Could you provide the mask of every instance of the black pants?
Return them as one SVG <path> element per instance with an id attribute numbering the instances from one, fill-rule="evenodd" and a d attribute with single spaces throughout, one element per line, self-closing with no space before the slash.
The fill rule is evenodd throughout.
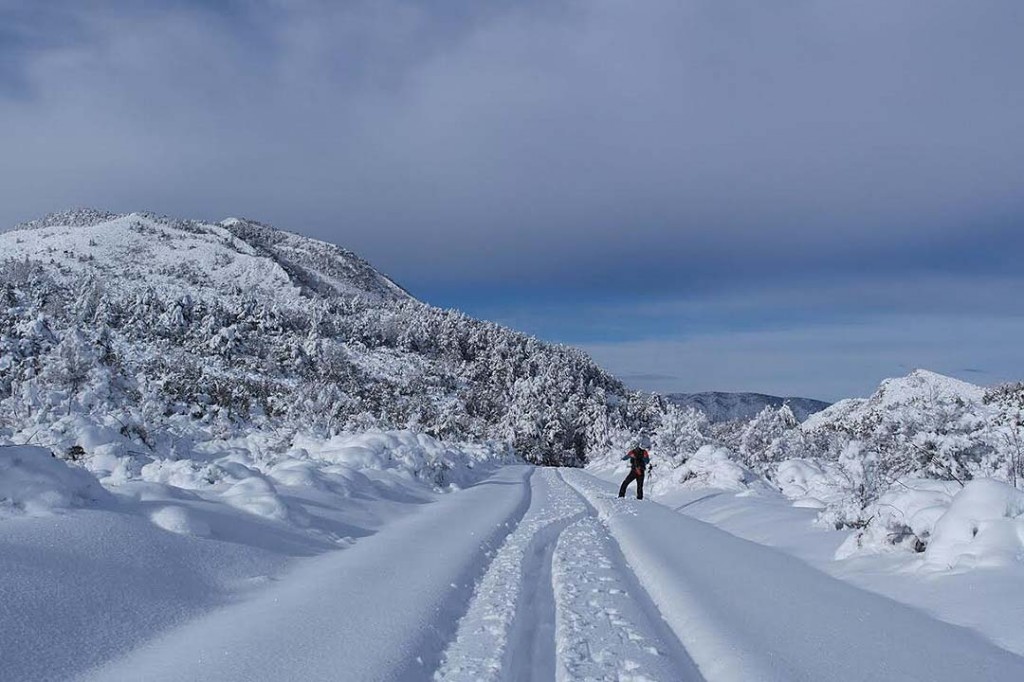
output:
<path id="1" fill-rule="evenodd" d="M 645 473 L 643 470 L 631 469 L 630 472 L 620 486 L 618 498 L 624 497 L 629 484 L 635 480 L 637 483 L 637 499 L 643 500 L 643 485 Z"/>

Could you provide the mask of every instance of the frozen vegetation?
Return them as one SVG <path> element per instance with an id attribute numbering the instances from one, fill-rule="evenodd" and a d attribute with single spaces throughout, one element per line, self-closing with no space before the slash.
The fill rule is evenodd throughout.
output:
<path id="1" fill-rule="evenodd" d="M 665 395 L 666 401 L 682 408 L 691 407 L 703 412 L 712 423 L 749 419 L 755 416 L 766 407 L 778 408 L 785 404 L 792 410 L 798 421 L 803 421 L 811 415 L 828 407 L 829 403 L 809 398 L 772 396 L 758 393 L 704 392 L 700 393 L 671 393 Z"/>
<path id="2" fill-rule="evenodd" d="M 984 388 L 922 370 L 884 382 L 870 398 L 840 401 L 805 418 L 785 402 L 768 401 L 750 418 L 744 411 L 765 396 L 700 409 L 628 390 L 581 353 L 422 303 L 350 252 L 243 219 L 214 223 L 77 210 L 0 233 L 0 678 L 15 680 L 491 679 L 700 680 L 1023 679 L 1024 542 L 1024 384 Z M 635 438 L 647 439 L 655 462 L 644 503 L 613 499 L 625 450 Z M 533 469 L 523 463 L 569 465 L 573 469 Z"/>
<path id="3" fill-rule="evenodd" d="M 352 431 L 409 429 L 448 440 L 504 443 L 531 462 L 579 464 L 648 424 L 659 410 L 660 399 L 632 392 L 575 349 L 546 344 L 511 330 L 421 303 L 355 255 L 335 246 L 235 218 L 216 223 L 168 219 L 145 214 L 114 215 L 91 211 L 57 214 L 0 235 L 0 432 L 13 441 L 47 445 L 63 456 L 128 458 L 127 469 L 138 468 L 153 458 L 189 458 L 205 442 L 264 434 L 262 456 L 287 452 L 297 434 L 324 439 Z"/>

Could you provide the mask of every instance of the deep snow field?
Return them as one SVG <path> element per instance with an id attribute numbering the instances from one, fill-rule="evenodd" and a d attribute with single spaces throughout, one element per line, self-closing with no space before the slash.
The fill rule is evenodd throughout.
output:
<path id="1" fill-rule="evenodd" d="M 921 553 L 822 526 L 814 466 L 792 464 L 782 494 L 711 446 L 691 456 L 684 469 L 653 469 L 644 501 L 614 499 L 623 470 L 612 456 L 583 470 L 523 467 L 505 451 L 443 443 L 409 430 L 342 435 L 325 442 L 297 438 L 285 455 L 264 456 L 262 436 L 205 445 L 189 459 L 152 461 L 138 470 L 126 470 L 127 459 L 96 457 L 68 464 L 38 446 L 0 446 L 0 679 L 5 680 L 578 680 L 1024 680 L 1024 605 L 1020 493 L 995 481 L 975 480 L 962 490 L 938 490 L 934 481 L 891 503 L 931 527 L 929 548 Z"/>
<path id="2" fill-rule="evenodd" d="M 746 540 L 779 549 L 836 578 L 922 610 L 943 621 L 971 628 L 1008 650 L 1024 656 L 1024 552 L 1024 493 L 1002 482 L 985 479 L 970 481 L 963 490 L 958 483 L 919 479 L 905 481 L 877 504 L 880 510 L 924 530 L 931 539 L 925 552 L 917 553 L 884 538 L 831 528 L 818 517 L 831 491 L 818 463 L 793 460 L 784 467 L 781 493 L 729 458 L 722 449 L 710 446 L 692 455 L 686 468 L 691 480 L 681 483 L 684 473 L 677 470 L 654 469 L 645 495 L 678 512 L 706 522 Z M 590 472 L 609 482 L 621 481 L 623 474 L 614 463 L 602 462 L 589 468 Z"/>
<path id="3" fill-rule="evenodd" d="M 0 446 L 0 680 L 63 680 L 127 651 L 164 630 L 260 591 L 312 557 L 345 548 L 455 489 L 486 478 L 508 455 L 479 446 L 449 446 L 422 434 L 402 431 L 339 436 L 325 442 L 297 439 L 287 455 L 261 460 L 265 444 L 260 436 L 200 446 L 208 451 L 177 461 L 157 459 L 135 471 L 132 457 L 90 456 L 77 466 L 54 458 L 48 449 L 30 446 Z"/>

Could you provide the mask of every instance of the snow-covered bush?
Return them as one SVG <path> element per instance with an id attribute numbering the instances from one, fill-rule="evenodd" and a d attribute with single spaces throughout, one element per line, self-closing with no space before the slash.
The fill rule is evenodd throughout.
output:
<path id="1" fill-rule="evenodd" d="M 990 407 L 993 413 L 991 421 L 990 435 L 994 451 L 998 454 L 993 465 L 993 470 L 1003 474 L 1014 488 L 1024 479 L 1024 381 L 995 387 L 987 391 L 983 400 L 984 404 Z"/>
<path id="2" fill-rule="evenodd" d="M 515 462 L 515 453 L 499 443 L 481 444 L 455 444 L 441 441 L 426 434 L 409 431 L 372 431 L 362 433 L 338 435 L 326 441 L 318 441 L 307 438 L 296 438 L 294 446 L 303 450 L 310 459 L 360 470 L 396 470 L 440 489 L 452 486 L 461 487 L 475 480 L 473 469 L 479 465 Z"/>
<path id="3" fill-rule="evenodd" d="M 938 570 L 989 567 L 1024 561 L 1024 492 L 1000 481 L 978 478 L 962 486 L 955 482 L 920 479 L 902 480 L 869 507 L 872 517 L 867 526 L 849 537 L 835 555 L 840 559 L 859 554 L 901 550 L 923 552 L 923 567 Z"/>
<path id="4" fill-rule="evenodd" d="M 651 447 L 664 460 L 671 461 L 673 466 L 679 466 L 702 447 L 710 442 L 710 424 L 705 413 L 692 407 L 680 408 L 671 404 L 667 406 L 652 440 Z"/>
<path id="5" fill-rule="evenodd" d="M 764 479 L 735 460 L 729 450 L 723 447 L 714 445 L 705 445 L 692 454 L 684 463 L 671 473 L 673 480 L 687 487 L 700 488 L 711 488 L 740 491 L 756 488 L 769 489 Z"/>
<path id="6" fill-rule="evenodd" d="M 767 450 L 792 452 L 794 443 L 804 451 L 800 458 L 834 465 L 824 469 L 836 492 L 827 503 L 822 520 L 838 527 L 862 527 L 877 518 L 872 505 L 906 479 L 929 479 L 954 483 L 958 487 L 977 477 L 992 477 L 1002 480 L 1013 480 L 1013 472 L 1021 463 L 1018 446 L 1022 433 L 1017 429 L 1016 402 L 1020 394 L 1011 387 L 988 391 L 967 383 L 920 369 L 903 378 L 886 380 L 870 399 L 842 401 L 812 416 L 798 428 L 784 433 Z M 887 537 L 894 534 L 891 528 L 881 529 Z"/>
<path id="7" fill-rule="evenodd" d="M 45 448 L 30 446 L 0 446 L 0 516 L 11 515 L 36 515 L 53 513 L 70 508 L 110 503 L 111 497 L 90 473 L 80 468 L 71 466 L 56 458 Z"/>
<path id="8" fill-rule="evenodd" d="M 930 541 L 935 523 L 947 510 L 953 499 L 962 489 L 957 482 L 912 478 L 899 480 L 859 513 L 864 523 L 837 549 L 836 558 L 840 559 L 859 554 L 895 551 L 923 552 Z M 850 510 L 849 515 L 858 513 Z"/>
<path id="9" fill-rule="evenodd" d="M 782 461 L 776 466 L 771 479 L 777 485 L 784 496 L 792 500 L 795 506 L 820 509 L 837 506 L 845 494 L 844 487 L 838 483 L 845 479 L 836 464 L 814 460 L 797 458 Z"/>
<path id="10" fill-rule="evenodd" d="M 947 511 L 935 522 L 925 556 L 927 565 L 937 569 L 958 568 L 989 567 L 1024 561 L 1024 492 L 1002 482 L 989 479 L 979 479 L 970 482 L 954 497 Z"/>
<path id="11" fill-rule="evenodd" d="M 785 454 L 789 454 L 790 448 L 783 445 L 786 434 L 796 428 L 798 423 L 791 409 L 785 404 L 777 408 L 768 405 L 746 425 L 742 432 L 739 443 L 739 453 L 744 463 L 753 470 L 763 474 L 769 470 L 772 463 L 781 459 Z"/>

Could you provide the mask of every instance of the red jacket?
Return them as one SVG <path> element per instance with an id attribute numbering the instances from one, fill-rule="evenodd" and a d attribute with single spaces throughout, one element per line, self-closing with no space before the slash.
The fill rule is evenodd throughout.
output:
<path id="1" fill-rule="evenodd" d="M 650 457 L 647 450 L 638 447 L 631 450 L 622 458 L 623 461 L 630 460 L 630 467 L 639 471 L 642 472 L 650 465 Z"/>

